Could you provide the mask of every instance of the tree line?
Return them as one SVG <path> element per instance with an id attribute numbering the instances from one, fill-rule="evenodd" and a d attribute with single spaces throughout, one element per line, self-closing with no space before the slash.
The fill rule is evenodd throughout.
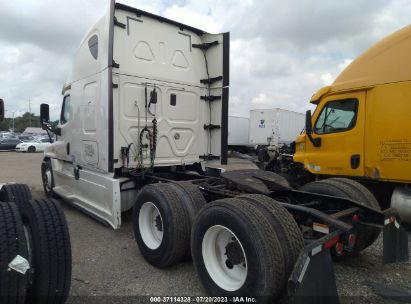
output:
<path id="1" fill-rule="evenodd" d="M 14 131 L 20 133 L 24 132 L 24 130 L 28 127 L 34 127 L 38 128 L 41 127 L 40 121 L 40 117 L 32 113 L 27 112 L 22 115 L 22 116 L 14 118 Z M 13 118 L 4 118 L 4 119 L 0 124 L 0 131 L 8 131 L 13 128 Z M 58 121 L 52 123 L 53 125 L 57 125 Z"/>

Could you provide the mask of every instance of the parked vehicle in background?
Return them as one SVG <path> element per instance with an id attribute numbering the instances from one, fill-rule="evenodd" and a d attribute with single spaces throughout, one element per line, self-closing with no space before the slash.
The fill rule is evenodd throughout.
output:
<path id="1" fill-rule="evenodd" d="M 304 127 L 305 115 L 301 113 L 278 108 L 259 110 L 256 109 L 250 110 L 250 118 L 229 116 L 228 121 L 228 145 L 230 149 L 245 153 L 254 152 L 260 153 L 260 151 L 267 152 L 285 144 L 289 144 L 294 140 L 297 135 L 301 134 Z"/>
<path id="2" fill-rule="evenodd" d="M 289 156 L 271 159 L 265 169 L 287 174 L 287 179 L 293 181 L 298 186 L 303 186 L 308 181 L 346 177 L 359 182 L 370 190 L 383 209 L 392 207 L 397 210 L 403 221 L 411 223 L 411 139 L 410 124 L 411 108 L 410 104 L 411 88 L 411 74 L 407 66 L 411 68 L 411 61 L 408 56 L 410 43 L 411 26 L 407 26 L 381 40 L 352 62 L 336 79 L 332 85 L 321 88 L 309 101 L 317 107 L 313 113 L 307 111 L 305 132 L 298 136 L 288 152 Z"/>
<path id="3" fill-rule="evenodd" d="M 18 139 L 12 138 L 3 138 L 5 139 L 0 139 L 0 150 L 3 151 L 11 151 L 15 150 L 16 146 L 21 143 L 22 143 L 22 141 Z"/>
<path id="4" fill-rule="evenodd" d="M 278 108 L 273 109 L 263 110 L 250 110 L 250 118 L 249 141 L 251 145 L 268 145 L 273 142 L 277 144 L 280 143 L 291 143 L 303 131 L 305 120 L 305 114 Z"/>
<path id="5" fill-rule="evenodd" d="M 40 152 L 44 151 L 45 148 L 51 144 L 51 140 L 48 138 L 43 138 L 35 141 L 27 142 L 22 142 L 15 146 L 15 150 L 18 152 L 32 152 L 30 153 L 36 152 Z"/>
<path id="6" fill-rule="evenodd" d="M 0 135 L 0 139 L 15 138 L 16 138 L 14 134 L 10 132 L 1 132 Z"/>
<path id="7" fill-rule="evenodd" d="M 236 151 L 243 153 L 251 152 L 254 146 L 249 144 L 249 118 L 244 117 L 228 116 L 228 149 Z"/>
<path id="8" fill-rule="evenodd" d="M 19 134 L 18 139 L 24 142 L 31 142 L 36 140 L 37 139 L 33 136 L 29 135 L 20 135 Z"/>
<path id="9" fill-rule="evenodd" d="M 229 116 L 228 121 L 228 145 L 231 146 L 248 146 L 249 144 L 249 118 L 245 117 L 243 117 Z"/>

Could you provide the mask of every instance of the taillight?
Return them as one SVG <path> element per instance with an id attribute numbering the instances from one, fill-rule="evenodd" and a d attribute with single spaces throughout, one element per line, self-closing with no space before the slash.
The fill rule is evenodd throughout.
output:
<path id="1" fill-rule="evenodd" d="M 331 239 L 324 243 L 324 249 L 332 248 L 332 247 L 338 243 L 340 239 L 340 235 L 337 235 L 337 236 Z"/>

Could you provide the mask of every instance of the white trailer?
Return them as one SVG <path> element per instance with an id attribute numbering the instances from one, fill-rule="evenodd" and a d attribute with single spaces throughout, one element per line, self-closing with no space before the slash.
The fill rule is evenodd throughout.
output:
<path id="1" fill-rule="evenodd" d="M 298 135 L 302 132 L 305 122 L 305 114 L 278 108 L 273 109 L 257 110 L 250 110 L 250 119 L 249 142 L 253 145 L 267 145 L 274 141 L 278 143 L 289 143 L 295 140 Z"/>
<path id="2" fill-rule="evenodd" d="M 248 146 L 249 144 L 249 118 L 244 117 L 230 116 L 229 115 L 228 122 L 228 145 L 231 146 Z"/>

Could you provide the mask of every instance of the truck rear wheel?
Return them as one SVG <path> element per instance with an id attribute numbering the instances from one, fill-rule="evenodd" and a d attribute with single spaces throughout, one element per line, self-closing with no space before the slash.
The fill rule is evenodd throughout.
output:
<path id="1" fill-rule="evenodd" d="M 289 277 L 301 251 L 304 246 L 304 242 L 301 230 L 292 216 L 286 209 L 273 199 L 264 195 L 254 194 L 249 195 L 245 195 L 238 197 L 238 198 L 253 204 L 263 212 L 267 213 L 269 216 L 269 220 L 276 231 L 279 231 L 278 235 L 285 251 L 284 259 L 286 264 L 286 276 Z"/>
<path id="2" fill-rule="evenodd" d="M 242 199 L 233 198 L 220 200 L 210 203 L 199 212 L 194 225 L 191 238 L 191 249 L 195 268 L 203 285 L 212 296 L 249 296 L 254 297 L 264 296 L 264 300 L 271 301 L 281 295 L 287 279 L 285 270 L 284 251 L 285 244 L 281 244 L 278 234 L 282 231 L 277 231 L 271 224 L 266 212 Z"/>
<path id="3" fill-rule="evenodd" d="M 206 201 L 204 197 L 198 187 L 193 184 L 189 182 L 177 182 L 169 184 L 173 186 L 173 185 L 177 186 L 176 189 L 180 188 L 184 191 L 184 195 L 188 197 L 191 203 L 192 208 L 194 212 L 194 217 L 198 212 L 206 203 Z"/>
<path id="4" fill-rule="evenodd" d="M 189 215 L 190 223 L 190 235 L 191 233 L 191 229 L 194 223 L 196 216 L 201 208 L 206 205 L 206 201 L 198 187 L 189 182 L 177 182 L 168 184 L 176 190 L 180 197 L 180 201 L 184 204 L 187 211 Z M 183 260 L 191 260 L 191 252 L 189 247 L 184 256 Z"/>
<path id="5" fill-rule="evenodd" d="M 45 303 L 45 298 L 47 303 L 62 304 L 67 300 L 71 283 L 72 258 L 69 232 L 63 211 L 57 201 L 52 199 L 37 200 L 27 201 L 22 204 L 20 210 L 23 222 L 29 238 L 31 246 L 32 265 L 34 272 L 31 283 L 28 289 L 27 296 L 30 303 Z"/>
<path id="6" fill-rule="evenodd" d="M 330 178 L 329 181 L 336 181 L 340 183 L 344 184 L 352 189 L 351 191 L 352 195 L 351 198 L 364 205 L 365 206 L 373 208 L 380 211 L 381 209 L 379 204 L 375 197 L 366 187 L 355 181 L 350 179 L 344 178 Z M 363 229 L 365 234 L 369 236 L 367 241 L 364 241 L 363 248 L 364 249 L 368 247 L 373 244 L 381 233 L 381 229 L 374 227 L 367 226 L 363 226 L 359 229 Z"/>
<path id="7" fill-rule="evenodd" d="M 16 203 L 17 207 L 20 207 L 21 204 L 32 199 L 32 195 L 29 188 L 26 184 L 6 184 L 1 188 L 0 195 L 0 201 L 8 202 L 12 202 Z"/>
<path id="8" fill-rule="evenodd" d="M 141 252 L 146 260 L 153 265 L 157 267 L 162 268 L 178 263 L 184 256 L 189 249 L 190 235 L 190 216 L 181 196 L 172 185 L 164 183 L 145 185 L 138 194 L 135 205 L 133 209 L 133 225 L 135 238 Z"/>
<path id="9" fill-rule="evenodd" d="M 28 278 L 29 270 L 26 269 L 27 273 L 23 274 L 9 267 L 9 263 L 15 259 L 20 257 L 29 260 L 27 243 L 23 227 L 22 221 L 15 203 L 8 203 L 0 202 L 0 302 L 8 304 L 22 304 L 26 302 L 25 299 L 26 292 L 28 285 Z"/>
<path id="10" fill-rule="evenodd" d="M 372 207 L 368 201 L 360 191 L 355 187 L 349 185 L 341 181 L 330 179 L 325 180 L 317 181 L 309 183 L 301 187 L 300 190 L 313 193 L 324 194 L 339 197 L 351 199 L 358 202 L 365 206 Z M 357 230 L 357 238 L 352 253 L 355 254 L 361 251 L 366 248 L 374 242 L 376 238 L 372 239 L 379 230 L 378 228 L 370 227 L 363 225 L 358 225 Z"/>

